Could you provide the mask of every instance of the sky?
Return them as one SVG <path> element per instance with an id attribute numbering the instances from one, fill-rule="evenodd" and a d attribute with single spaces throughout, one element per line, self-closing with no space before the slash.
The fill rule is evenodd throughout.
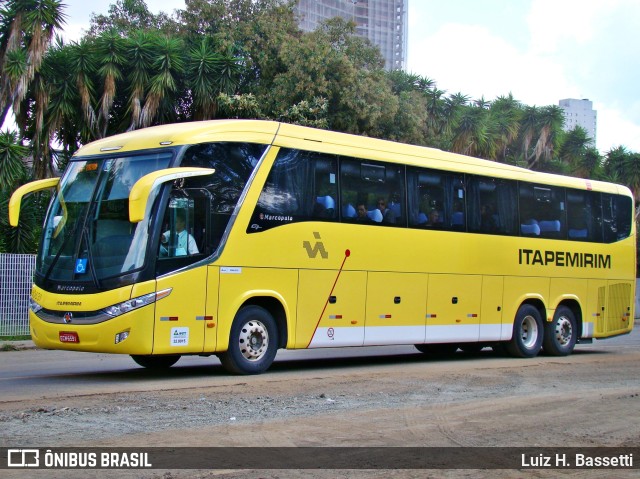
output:
<path id="1" fill-rule="evenodd" d="M 631 151 L 640 152 L 640 95 L 636 92 L 640 85 L 640 0 L 408 0 L 409 35 L 407 71 L 435 80 L 438 88 L 452 94 L 460 92 L 474 99 L 492 100 L 510 93 L 522 103 L 535 106 L 556 105 L 562 98 L 590 99 L 597 114 L 597 148 L 603 153 L 622 144 Z M 91 13 L 106 14 L 113 0 L 65 0 L 67 19 L 63 34 L 70 39 L 77 39 L 88 28 Z M 154 13 L 184 8 L 183 0 L 145 0 L 149 8 Z"/>

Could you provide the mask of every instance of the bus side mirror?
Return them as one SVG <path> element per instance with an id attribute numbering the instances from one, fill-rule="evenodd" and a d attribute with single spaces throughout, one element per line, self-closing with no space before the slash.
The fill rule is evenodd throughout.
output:
<path id="1" fill-rule="evenodd" d="M 129 195 L 129 221 L 133 223 L 139 222 L 143 220 L 147 211 L 149 200 L 154 190 L 164 183 L 178 179 L 199 176 L 203 176 L 213 174 L 216 170 L 208 168 L 186 167 L 178 167 L 159 170 L 148 174 L 139 179 L 133 186 Z"/>
<path id="2" fill-rule="evenodd" d="M 57 186 L 61 178 L 55 177 L 57 178 L 49 178 L 31 182 L 19 187 L 11 196 L 8 207 L 9 215 L 9 222 L 12 227 L 16 227 L 18 224 L 22 198 L 26 195 L 41 190 Z"/>

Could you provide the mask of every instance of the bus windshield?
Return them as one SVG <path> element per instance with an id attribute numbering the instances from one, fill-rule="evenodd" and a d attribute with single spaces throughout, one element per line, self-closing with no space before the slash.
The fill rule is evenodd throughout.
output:
<path id="1" fill-rule="evenodd" d="M 50 207 L 45 221 L 42 242 L 37 260 L 36 272 L 48 279 L 67 281 L 93 281 L 97 283 L 102 279 L 123 274 L 141 268 L 144 262 L 148 235 L 148 218 L 136 224 L 129 222 L 128 211 L 129 193 L 135 182 L 148 173 L 168 167 L 173 155 L 172 151 L 104 159 L 82 158 L 71 162 L 62 178 L 56 195 Z"/>

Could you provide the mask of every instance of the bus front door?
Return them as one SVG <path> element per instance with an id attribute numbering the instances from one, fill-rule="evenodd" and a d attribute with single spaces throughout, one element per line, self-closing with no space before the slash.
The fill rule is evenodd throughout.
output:
<path id="1" fill-rule="evenodd" d="M 206 319 L 207 277 L 207 267 L 200 267 L 162 277 L 157 279 L 157 290 L 160 291 L 171 288 L 171 294 L 156 303 L 154 335 L 153 344 L 153 354 L 182 354 L 203 352 L 204 344 L 204 335 Z"/>

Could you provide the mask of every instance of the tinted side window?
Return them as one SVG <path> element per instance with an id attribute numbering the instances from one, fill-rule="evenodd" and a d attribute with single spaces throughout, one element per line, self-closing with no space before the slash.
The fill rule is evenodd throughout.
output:
<path id="1" fill-rule="evenodd" d="M 520 231 L 523 236 L 535 236 L 562 239 L 566 238 L 566 207 L 564 189 L 545 185 L 538 185 L 521 182 L 519 194 Z"/>
<path id="2" fill-rule="evenodd" d="M 239 143 L 210 143 L 195 145 L 189 148 L 184 155 L 180 166 L 212 168 L 216 170 L 213 175 L 198 177 L 189 180 L 190 187 L 205 187 L 212 196 L 212 207 L 214 212 L 224 214 L 231 214 L 235 207 L 253 170 L 266 149 L 266 145 Z"/>
<path id="3" fill-rule="evenodd" d="M 493 178 L 472 176 L 468 178 L 467 189 L 469 231 L 473 232 L 489 234 L 518 235 L 517 185 L 515 181 Z"/>
<path id="4" fill-rule="evenodd" d="M 603 222 L 603 228 L 604 242 L 609 243 L 621 240 L 629 236 L 631 230 L 632 214 L 633 208 L 631 199 L 627 197 L 602 193 Z"/>
<path id="5" fill-rule="evenodd" d="M 341 212 L 343 220 L 347 222 L 369 223 L 394 226 L 405 225 L 406 209 L 404 203 L 404 166 L 366 160 L 343 159 L 341 163 Z"/>
<path id="6" fill-rule="evenodd" d="M 602 217 L 601 194 L 596 192 L 569 189 L 567 193 L 567 232 L 569 240 L 578 241 L 602 242 Z"/>
<path id="7" fill-rule="evenodd" d="M 249 227 L 248 232 L 257 232 L 284 224 L 302 221 L 329 221 L 338 219 L 337 202 L 337 157 L 319 153 L 288 149 L 281 149 L 269 174 L 260 196 Z"/>
<path id="8" fill-rule="evenodd" d="M 466 191 L 463 175 L 438 171 L 412 168 L 407 173 L 409 212 L 409 226 L 414 227 L 422 227 L 448 229 L 464 231 L 466 227 Z"/>
<path id="9" fill-rule="evenodd" d="M 190 196 L 197 197 L 195 214 L 196 226 L 195 232 L 196 239 L 200 235 L 206 238 L 202 243 L 201 252 L 211 253 L 218 247 L 234 210 L 255 167 L 266 150 L 266 145 L 243 143 L 208 143 L 191 146 L 185 153 L 180 166 L 215 168 L 215 174 L 190 178 L 173 187 L 179 186 L 192 192 Z"/>

